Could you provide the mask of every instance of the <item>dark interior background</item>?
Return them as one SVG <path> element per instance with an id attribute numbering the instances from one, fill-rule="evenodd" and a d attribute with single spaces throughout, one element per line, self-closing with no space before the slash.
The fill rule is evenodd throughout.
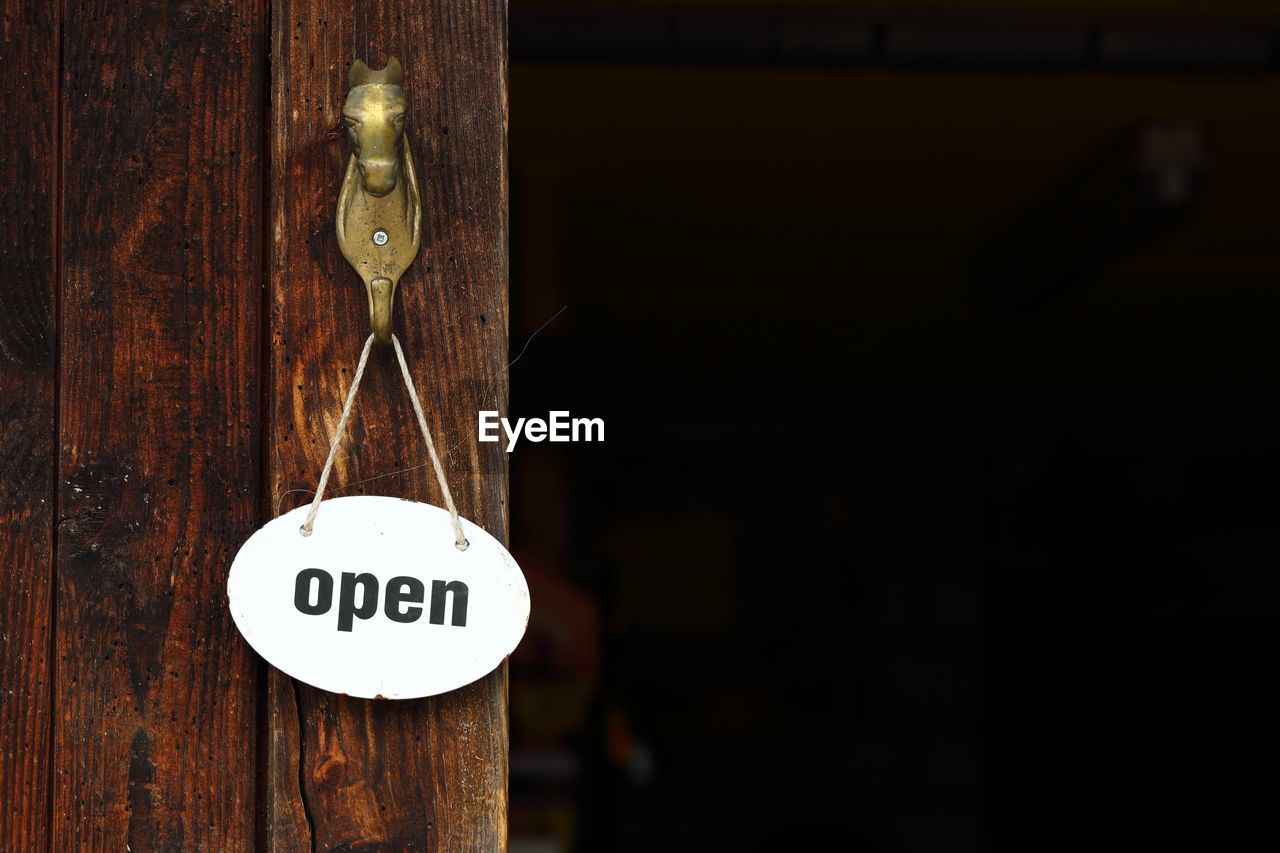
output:
<path id="1" fill-rule="evenodd" d="M 1025 851 L 1242 849 L 1275 836 L 1277 573 L 1276 325 L 1280 318 L 1280 53 L 1274 0 L 1081 0 L 1027 4 L 987 2 L 549 4 L 514 0 L 511 11 L 512 413 L 528 417 L 559 410 L 606 419 L 604 444 L 520 444 L 511 456 L 513 549 L 530 577 L 535 621 L 512 665 L 512 850 L 517 852 L 685 850 Z"/>

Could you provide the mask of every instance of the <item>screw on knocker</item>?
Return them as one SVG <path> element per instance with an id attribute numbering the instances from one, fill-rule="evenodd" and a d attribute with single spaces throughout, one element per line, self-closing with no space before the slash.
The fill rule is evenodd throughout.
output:
<path id="1" fill-rule="evenodd" d="M 349 70 L 349 90 L 343 109 L 343 119 L 352 148 L 336 209 L 336 232 L 343 255 L 362 278 L 367 290 L 372 334 L 377 343 L 390 344 L 392 302 L 399 279 L 417 255 L 420 245 L 421 201 L 408 139 L 404 129 L 407 104 L 403 88 L 404 72 L 398 60 L 393 56 L 382 71 L 374 71 L 358 59 Z"/>

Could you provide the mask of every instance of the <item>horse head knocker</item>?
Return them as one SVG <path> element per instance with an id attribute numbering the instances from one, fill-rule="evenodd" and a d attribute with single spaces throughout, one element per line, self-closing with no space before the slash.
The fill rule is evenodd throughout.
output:
<path id="1" fill-rule="evenodd" d="M 377 343 L 391 342 L 391 305 L 398 280 L 416 256 L 420 246 L 421 203 L 405 125 L 406 101 L 403 88 L 404 72 L 398 60 L 392 57 L 383 71 L 374 71 L 358 59 L 349 70 L 349 90 L 342 113 L 352 148 L 338 200 L 335 223 L 341 252 L 363 279 L 368 293 L 372 332 Z"/>

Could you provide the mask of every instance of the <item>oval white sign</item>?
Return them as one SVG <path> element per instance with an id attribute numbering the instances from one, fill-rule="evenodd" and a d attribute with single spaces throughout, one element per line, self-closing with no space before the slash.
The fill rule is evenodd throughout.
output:
<path id="1" fill-rule="evenodd" d="M 513 558 L 499 542 L 472 522 L 461 520 L 469 548 L 459 552 L 448 512 L 438 507 L 389 497 L 356 495 L 323 501 L 311 536 L 299 533 L 309 507 L 302 506 L 264 525 L 239 549 L 231 568 L 227 588 L 233 620 L 250 645 L 270 663 L 297 679 L 326 690 L 365 698 L 416 698 L 443 693 L 467 685 L 493 670 L 515 649 L 526 629 L 530 608 L 528 585 Z"/>

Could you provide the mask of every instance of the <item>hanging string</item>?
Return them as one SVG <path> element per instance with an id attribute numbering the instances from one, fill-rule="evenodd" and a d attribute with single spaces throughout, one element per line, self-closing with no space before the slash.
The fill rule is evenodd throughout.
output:
<path id="1" fill-rule="evenodd" d="M 427 424 L 420 400 L 410 373 L 398 338 L 393 334 L 391 338 L 413 409 L 428 449 L 429 454 L 455 533 L 455 546 L 460 550 L 466 550 L 469 546 L 462 529 L 460 518 L 445 477 L 444 471 Z M 371 334 L 364 345 L 343 410 L 333 436 L 329 452 L 318 483 L 316 493 L 300 532 L 304 536 L 311 535 L 319 508 L 354 402 L 358 388 L 367 364 L 374 338 Z"/>
<path id="2" fill-rule="evenodd" d="M 313 530 L 314 522 L 345 430 L 346 424 L 351 412 L 359 385 L 366 367 L 374 338 L 372 333 L 365 342 L 342 413 L 333 436 L 327 458 L 324 464 L 315 495 L 305 521 L 299 530 L 303 536 L 310 536 Z"/>
<path id="3" fill-rule="evenodd" d="M 455 546 L 460 550 L 464 551 L 470 546 L 464 535 L 458 512 L 446 480 L 442 465 L 424 415 L 420 399 L 415 387 L 398 338 L 392 333 L 391 338 L 413 408 L 426 444 L 445 503 L 450 515 L 455 534 Z"/>

